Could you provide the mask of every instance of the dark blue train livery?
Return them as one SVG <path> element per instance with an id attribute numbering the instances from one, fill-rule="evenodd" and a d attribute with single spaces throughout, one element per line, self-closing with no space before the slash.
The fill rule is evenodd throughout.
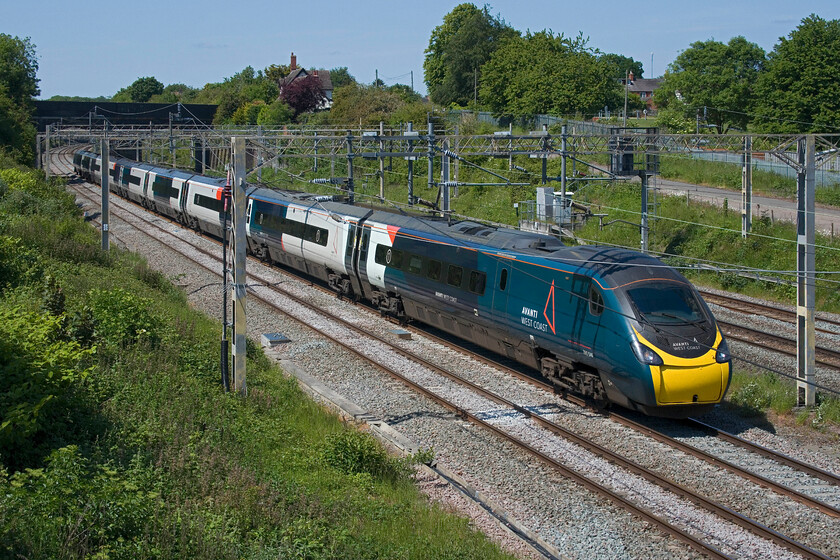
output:
<path id="1" fill-rule="evenodd" d="M 559 388 L 656 416 L 681 417 L 702 413 L 722 401 L 730 381 L 730 354 L 708 306 L 685 276 L 655 258 L 629 250 L 597 246 L 566 246 L 554 237 L 465 221 L 408 215 L 343 203 L 337 197 L 248 187 L 247 226 L 249 252 L 261 258 L 300 270 L 322 281 L 342 296 L 368 301 L 385 314 L 430 325 L 535 368 Z M 200 230 L 218 235 L 221 225 L 222 181 L 118 159 L 111 163 L 112 189 Z M 80 151 L 74 160 L 77 173 L 99 181 L 99 155 Z M 158 177 L 166 178 L 158 192 L 153 189 Z"/>

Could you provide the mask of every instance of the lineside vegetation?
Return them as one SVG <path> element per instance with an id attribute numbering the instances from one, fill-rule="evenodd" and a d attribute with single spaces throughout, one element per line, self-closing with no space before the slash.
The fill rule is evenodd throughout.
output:
<path id="1" fill-rule="evenodd" d="M 190 309 L 185 294 L 135 255 L 114 249 L 108 254 L 101 253 L 96 231 L 83 221 L 72 198 L 57 179 L 45 184 L 40 173 L 17 166 L 6 158 L 0 160 L 0 462 L 0 558 L 291 558 L 310 559 L 343 558 L 508 558 L 463 520 L 427 503 L 412 484 L 412 460 L 389 457 L 368 435 L 346 427 L 334 416 L 325 413 L 249 342 L 247 350 L 250 392 L 246 399 L 222 393 L 218 379 L 218 324 Z"/>

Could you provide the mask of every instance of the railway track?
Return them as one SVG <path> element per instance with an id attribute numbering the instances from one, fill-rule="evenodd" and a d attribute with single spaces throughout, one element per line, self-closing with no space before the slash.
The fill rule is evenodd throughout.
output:
<path id="1" fill-rule="evenodd" d="M 772 318 L 795 325 L 798 316 L 795 311 L 778 306 L 755 302 L 746 301 L 738 298 L 704 290 L 699 290 L 704 299 L 708 302 L 746 315 L 757 315 Z M 838 334 L 840 330 L 840 321 L 825 316 L 817 313 L 817 322 L 833 328 L 825 328 L 817 326 L 816 331 L 826 334 Z"/>
<path id="2" fill-rule="evenodd" d="M 779 321 L 794 329 L 796 325 L 797 315 L 795 311 L 778 306 L 744 300 L 734 296 L 729 296 L 704 290 L 699 291 L 707 302 L 740 314 L 746 316 L 754 315 Z M 753 345 L 791 357 L 797 357 L 797 341 L 788 337 L 770 333 L 744 325 L 718 320 L 719 325 L 726 336 L 731 339 Z M 815 360 L 817 364 L 833 370 L 840 370 L 840 352 L 824 346 L 815 346 Z M 840 336 L 840 322 L 827 316 L 818 314 L 816 320 L 817 324 L 815 330 L 821 335 Z"/>
<path id="3" fill-rule="evenodd" d="M 624 468 L 662 487 L 666 487 L 680 495 L 691 495 L 691 492 L 677 484 L 663 479 L 655 473 L 651 473 L 639 465 L 635 465 L 633 461 L 620 457 L 592 442 L 575 441 L 578 445 L 582 445 L 596 455 L 607 458 L 616 464 L 622 464 Z M 527 408 L 512 402 L 507 402 L 502 396 L 482 393 L 485 398 L 491 398 L 495 404 L 507 406 L 511 412 L 504 414 L 517 414 L 526 419 L 538 422 L 546 429 L 554 433 L 564 434 L 564 437 L 574 439 L 578 437 L 559 426 L 533 413 Z M 499 432 L 499 428 L 466 407 L 439 395 L 428 387 L 417 389 L 452 410 L 457 414 L 496 433 L 500 437 L 510 437 Z M 824 558 L 825 556 L 807 547 L 801 547 L 791 540 L 761 527 L 759 522 L 758 526 L 753 526 L 751 530 L 780 545 L 794 549 L 800 554 L 806 557 L 819 558 Z M 678 537 L 686 542 L 691 543 L 704 553 L 718 557 L 727 557 L 713 546 L 692 543 L 693 537 L 689 534 Z M 740 525 L 745 526 L 749 525 L 750 521 L 731 510 L 724 507 L 716 513 L 723 516 Z M 669 531 L 656 516 L 650 512 L 636 511 L 633 513 L 659 526 L 663 526 L 663 530 Z M 541 457 L 538 451 L 531 450 L 530 452 L 546 464 L 562 469 L 559 461 L 551 456 Z M 626 499 L 620 496 L 610 496 L 610 489 L 603 494 L 615 503 L 622 504 L 622 507 L 630 508 L 622 502 Z M 564 471 L 564 475 L 571 477 L 588 487 L 591 482 L 587 482 L 571 472 Z M 357 349 L 360 345 L 355 343 L 348 345 L 344 343 L 337 342 L 348 350 L 358 354 Z M 525 450 L 532 446 L 525 442 L 508 439 L 511 443 Z M 697 495 L 691 499 L 706 505 L 702 507 L 716 507 L 711 504 L 706 504 L 707 499 Z M 212 265 L 198 263 L 215 274 L 218 269 L 218 262 Z M 436 370 L 438 374 L 443 375 L 443 371 L 432 364 L 426 366 Z M 261 279 L 257 277 L 261 284 L 270 284 L 269 279 Z M 422 361 L 417 355 L 409 358 L 415 362 Z M 207 253 L 205 256 L 213 262 L 217 259 Z M 457 377 L 449 371 L 450 380 L 455 381 Z M 256 288 L 252 288 L 252 294 L 258 295 Z M 329 322 L 340 322 L 335 318 L 330 318 Z M 388 366 L 380 363 L 378 367 L 388 368 Z M 406 355 L 403 350 L 399 350 L 400 354 L 405 357 Z M 358 334 L 352 338 L 356 340 L 362 334 Z M 305 301 L 297 301 L 301 305 L 305 305 Z M 477 387 L 470 390 L 481 392 Z M 272 291 L 283 291 L 273 287 Z M 347 325 L 342 326 L 346 329 L 351 327 Z M 388 343 L 380 340 L 379 344 Z M 312 318 L 306 320 L 311 324 Z M 408 383 L 409 379 L 402 379 Z M 263 286 L 258 289 L 263 291 Z M 152 227 L 148 223 L 146 227 Z M 397 376 L 402 375 L 397 372 Z M 287 295 L 283 297 L 291 297 Z"/>

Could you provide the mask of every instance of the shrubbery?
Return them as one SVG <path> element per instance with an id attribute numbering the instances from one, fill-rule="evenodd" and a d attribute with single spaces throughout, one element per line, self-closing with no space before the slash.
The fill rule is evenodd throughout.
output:
<path id="1" fill-rule="evenodd" d="M 427 555 L 482 559 L 502 556 L 462 521 L 427 507 L 405 477 L 408 462 L 389 458 L 368 436 L 350 432 L 301 393 L 295 382 L 282 377 L 251 340 L 247 346 L 249 397 L 241 398 L 222 392 L 219 384 L 218 326 L 187 307 L 185 295 L 140 259 L 114 249 L 106 255 L 70 198 L 58 184 L 47 184 L 33 171 L 5 168 L 0 155 L 0 420 L 0 558 L 313 558 L 420 558 Z"/>

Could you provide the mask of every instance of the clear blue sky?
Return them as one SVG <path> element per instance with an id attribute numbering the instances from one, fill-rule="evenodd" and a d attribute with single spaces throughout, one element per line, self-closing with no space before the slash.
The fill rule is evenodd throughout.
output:
<path id="1" fill-rule="evenodd" d="M 424 94 L 422 62 L 432 29 L 460 2 L 438 0 L 412 1 L 301 0 L 177 1 L 145 0 L 125 1 L 0 0 L 0 32 L 32 39 L 38 54 L 41 99 L 55 95 L 110 96 L 142 76 L 153 76 L 165 84 L 180 82 L 196 87 L 223 80 L 249 65 L 259 70 L 273 63 L 288 64 L 291 51 L 297 55 L 298 64 L 308 68 L 346 67 L 359 82 L 373 83 L 376 69 L 386 84 L 409 83 L 412 70 L 415 89 Z M 550 29 L 568 36 L 587 35 L 590 47 L 631 57 L 643 63 L 646 77 L 653 75 L 661 76 L 670 62 L 693 42 L 713 39 L 725 42 L 739 34 L 770 52 L 780 37 L 788 35 L 811 12 L 825 19 L 840 19 L 840 0 L 820 0 L 799 2 L 775 0 L 627 1 L 499 0 L 489 3 L 492 10 L 519 31 Z"/>

